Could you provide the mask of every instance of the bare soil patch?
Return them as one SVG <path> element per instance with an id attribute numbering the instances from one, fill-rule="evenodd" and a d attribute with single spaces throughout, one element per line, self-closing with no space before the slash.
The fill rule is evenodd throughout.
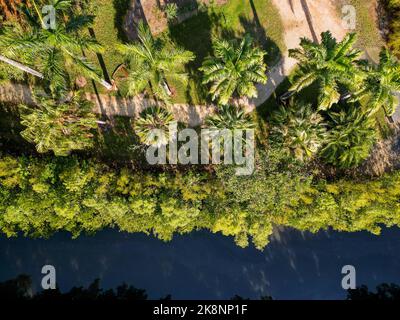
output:
<path id="1" fill-rule="evenodd" d="M 144 21 L 148 24 L 153 35 L 156 35 L 161 33 L 167 29 L 170 22 L 167 19 L 165 11 L 166 6 L 173 3 L 177 5 L 178 11 L 178 15 L 176 21 L 180 23 L 198 13 L 198 12 L 201 7 L 210 5 L 211 0 L 133 0 L 124 21 L 124 27 L 128 37 L 131 41 L 137 39 L 137 25 L 140 20 Z M 214 0 L 213 5 L 222 5 L 224 4 L 229 0 Z"/>

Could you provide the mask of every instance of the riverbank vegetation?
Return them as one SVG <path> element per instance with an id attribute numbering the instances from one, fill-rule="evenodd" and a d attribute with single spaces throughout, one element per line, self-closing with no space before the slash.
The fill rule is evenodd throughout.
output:
<path id="1" fill-rule="evenodd" d="M 276 92 L 276 100 L 270 99 L 254 114 L 246 114 L 244 107 L 234 102 L 258 95 L 256 85 L 267 83 L 267 65 L 275 63 L 283 47 L 277 35 L 275 44 L 265 33 L 266 16 L 256 14 L 258 6 L 273 5 L 268 1 L 232 1 L 223 5 L 211 5 L 198 11 L 195 16 L 181 23 L 172 23 L 167 30 L 155 36 L 144 22 L 139 23 L 137 39 L 99 42 L 92 32 L 99 22 L 85 6 L 86 2 L 59 0 L 59 19 L 63 22 L 55 29 L 41 29 L 42 14 L 31 6 L 13 20 L 7 19 L 0 32 L 0 75 L 14 77 L 34 87 L 34 103 L 17 106 L 1 105 L 0 132 L 0 231 L 8 236 L 23 235 L 46 238 L 58 231 L 68 231 L 75 237 L 82 233 L 94 233 L 105 228 L 117 228 L 122 231 L 152 234 L 163 240 L 170 240 L 174 234 L 204 229 L 234 237 L 237 245 L 246 246 L 250 240 L 261 250 L 266 245 L 275 225 L 285 226 L 313 232 L 328 228 L 351 232 L 365 230 L 378 234 L 381 226 L 399 225 L 400 173 L 396 171 L 371 179 L 359 172 L 376 144 L 384 135 L 381 122 L 390 127 L 386 119 L 395 112 L 399 102 L 395 95 L 400 89 L 400 64 L 388 47 L 381 48 L 378 61 L 365 60 L 364 50 L 359 48 L 358 35 L 350 32 L 340 42 L 328 31 L 322 33 L 320 43 L 303 37 L 297 48 L 291 48 L 288 55 L 298 61 L 298 67 Z M 176 165 L 150 166 L 144 159 L 145 148 L 153 141 L 148 133 L 154 128 L 164 131 L 175 118 L 169 108 L 180 95 L 177 82 L 187 87 L 184 94 L 190 102 L 215 102 L 216 113 L 205 118 L 203 128 L 256 129 L 256 171 L 250 176 L 236 176 L 232 166 L 210 165 L 201 167 Z M 144 94 L 155 102 L 136 119 L 120 118 L 100 120 L 92 111 L 92 103 L 84 99 L 88 79 L 111 90 L 122 87 L 128 95 Z M 125 62 L 120 70 L 125 75 L 114 82 L 105 71 L 116 57 Z M 119 3 L 114 17 L 122 20 L 120 11 L 128 10 L 126 3 Z M 119 55 L 108 58 L 115 50 Z M 165 146 L 169 141 L 157 141 Z"/>
<path id="2" fill-rule="evenodd" d="M 75 237 L 82 233 L 92 234 L 105 228 L 117 228 L 122 231 L 152 234 L 162 240 L 170 240 L 175 233 L 185 234 L 194 230 L 203 229 L 234 237 L 237 244 L 244 247 L 251 240 L 257 248 L 262 249 L 266 245 L 275 225 L 285 226 L 313 232 L 329 229 L 351 232 L 366 230 L 379 235 L 381 225 L 389 226 L 400 225 L 400 208 L 398 204 L 400 193 L 400 172 L 395 172 L 376 179 L 359 181 L 343 179 L 333 181 L 317 178 L 277 150 L 271 150 L 268 157 L 259 154 L 256 172 L 250 177 L 237 177 L 229 166 L 219 168 L 216 175 L 194 171 L 167 173 L 154 173 L 133 171 L 127 167 L 117 169 L 93 160 L 83 160 L 76 157 L 58 158 L 17 157 L 3 154 L 0 161 L 0 231 L 8 236 L 15 236 L 21 233 L 26 236 L 49 237 L 57 231 L 68 231 Z"/>

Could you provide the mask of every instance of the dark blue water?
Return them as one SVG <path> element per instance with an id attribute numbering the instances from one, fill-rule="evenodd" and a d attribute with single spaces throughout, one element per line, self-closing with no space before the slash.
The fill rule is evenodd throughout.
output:
<path id="1" fill-rule="evenodd" d="M 0 281 L 12 278 L 19 274 L 24 273 L 32 276 L 36 289 L 40 284 L 42 265 L 51 264 L 56 267 L 58 284 L 62 290 L 68 290 L 73 286 L 87 285 L 95 278 L 101 278 L 103 288 L 114 287 L 124 282 L 147 290 L 150 297 L 157 299 L 170 293 L 174 299 L 226 299 L 238 294 L 243 297 L 258 298 L 262 295 L 271 295 L 277 299 L 327 299 L 344 298 L 346 293 L 341 287 L 341 267 L 347 264 L 355 265 L 357 272 L 357 284 L 366 284 L 372 287 L 381 282 L 391 282 L 400 283 L 400 229 L 384 229 L 381 236 L 376 236 L 366 233 L 350 233 L 324 232 L 314 235 L 286 229 L 279 232 L 264 251 L 259 251 L 252 247 L 241 249 L 235 245 L 232 238 L 206 232 L 195 232 L 189 235 L 175 237 L 172 242 L 165 243 L 151 237 L 139 234 L 126 234 L 111 230 L 103 231 L 92 237 L 83 236 L 73 241 L 68 234 L 59 234 L 48 240 L 35 240 L 23 238 L 9 239 L 0 236 Z"/>

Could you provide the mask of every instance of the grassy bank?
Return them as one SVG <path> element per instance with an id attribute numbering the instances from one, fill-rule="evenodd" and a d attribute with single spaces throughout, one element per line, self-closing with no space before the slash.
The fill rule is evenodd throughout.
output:
<path id="1" fill-rule="evenodd" d="M 270 0 L 254 0 L 250 1 L 232 0 L 222 6 L 211 6 L 191 18 L 180 24 L 173 26 L 167 32 L 175 42 L 186 49 L 194 52 L 197 58 L 188 68 L 190 79 L 188 86 L 183 86 L 171 80 L 171 84 L 175 92 L 174 102 L 183 103 L 188 102 L 198 104 L 204 103 L 206 99 L 205 89 L 200 84 L 200 74 L 197 70 L 206 56 L 212 52 L 212 37 L 240 37 L 245 33 L 250 33 L 267 52 L 266 61 L 269 65 L 273 64 L 277 61 L 284 50 L 283 28 L 278 11 L 272 4 Z M 125 40 L 122 28 L 123 20 L 129 0 L 94 0 L 94 7 L 96 15 L 94 30 L 96 37 L 105 47 L 104 60 L 107 70 L 110 75 L 124 59 L 115 50 L 117 44 Z"/>
<path id="2" fill-rule="evenodd" d="M 356 31 L 359 36 L 357 46 L 366 50 L 368 57 L 376 61 L 378 58 L 381 47 L 385 45 L 384 39 L 382 37 L 379 30 L 376 8 L 377 4 L 377 0 L 340 0 L 336 2 L 341 15 L 342 15 L 342 9 L 344 5 L 351 5 L 355 7 L 356 11 Z"/>
<path id="3" fill-rule="evenodd" d="M 282 52 L 284 52 L 285 48 L 283 36 L 283 28 L 278 10 L 273 6 L 270 0 L 254 0 L 250 1 L 232 0 L 225 5 L 219 6 L 209 7 L 207 11 L 200 12 L 198 15 L 178 25 L 171 27 L 170 32 L 171 37 L 180 45 L 196 54 L 196 60 L 188 66 L 188 71 L 191 77 L 187 87 L 182 87 L 175 83 L 177 94 L 175 98 L 175 102 L 183 102 L 187 101 L 196 104 L 204 103 L 206 99 L 206 93 L 200 84 L 201 81 L 198 69 L 205 57 L 212 53 L 212 40 L 214 37 L 219 38 L 231 38 L 236 37 L 240 38 L 244 33 L 250 33 L 253 37 L 267 52 L 266 61 L 268 65 L 272 65 L 278 61 Z"/>

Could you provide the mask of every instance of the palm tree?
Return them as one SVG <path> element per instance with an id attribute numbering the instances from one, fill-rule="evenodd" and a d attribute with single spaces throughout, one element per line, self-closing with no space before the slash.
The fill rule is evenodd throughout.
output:
<path id="1" fill-rule="evenodd" d="M 21 115 L 21 124 L 27 128 L 21 132 L 22 137 L 28 141 L 35 144 L 38 152 L 43 153 L 53 151 L 56 156 L 67 156 L 72 150 L 82 150 L 92 146 L 93 142 L 92 137 L 93 137 L 92 130 L 97 127 L 97 121 L 95 116 L 92 112 L 92 103 L 78 96 L 64 102 L 44 97 L 35 96 L 35 104 L 38 106 L 34 108 L 23 105 L 20 107 Z"/>
<path id="2" fill-rule="evenodd" d="M 16 60 L 9 59 L 4 56 L 0 55 L 0 82 L 7 82 L 11 80 L 20 81 L 24 81 L 26 73 L 32 74 L 36 77 L 43 78 L 43 75 L 39 72 L 27 66 L 20 62 L 14 61 Z M 1 63 L 5 61 L 7 63 Z"/>
<path id="3" fill-rule="evenodd" d="M 399 100 L 395 94 L 400 91 L 400 65 L 396 58 L 393 56 L 387 48 L 383 48 L 380 54 L 380 61 L 378 65 L 373 65 L 365 61 L 360 62 L 366 74 L 364 84 L 361 90 L 355 94 L 357 100 L 365 98 L 366 102 L 362 104 L 367 106 L 370 115 L 374 114 L 382 108 L 384 108 L 385 113 L 388 115 L 392 115 L 396 110 L 399 105 Z"/>
<path id="4" fill-rule="evenodd" d="M 82 15 L 74 16 L 67 10 L 71 9 L 71 4 L 69 0 L 53 0 L 52 3 L 58 14 L 56 29 L 49 29 L 43 28 L 43 17 L 34 0 L 32 0 L 35 8 L 35 14 L 31 13 L 28 9 L 24 10 L 26 17 L 25 23 L 16 24 L 12 25 L 8 24 L 4 25 L 0 33 L 0 49 L 2 52 L 1 61 L 9 64 L 19 69 L 46 80 L 47 86 L 51 91 L 56 93 L 64 91 L 68 86 L 68 75 L 71 70 L 81 73 L 97 81 L 109 89 L 113 87 L 98 75 L 99 73 L 94 66 L 83 56 L 82 51 L 91 52 L 93 53 L 102 51 L 102 46 L 94 39 L 79 32 L 88 27 L 93 21 L 93 17 Z M 15 60 L 31 61 L 35 69 L 24 65 Z"/>
<path id="5" fill-rule="evenodd" d="M 289 56 L 299 60 L 299 67 L 295 74 L 291 88 L 288 90 L 298 92 L 312 84 L 317 83 L 319 87 L 319 92 L 318 101 L 320 110 L 326 110 L 339 101 L 341 96 L 341 85 L 349 88 L 353 87 L 359 72 L 356 63 L 362 52 L 352 48 L 357 39 L 356 33 L 349 33 L 339 44 L 329 31 L 321 33 L 321 43 L 315 43 L 306 38 L 302 38 L 300 44 L 300 48 L 289 50 Z"/>
<path id="6" fill-rule="evenodd" d="M 225 129 L 234 130 L 246 130 L 255 128 L 255 124 L 250 115 L 245 113 L 243 109 L 239 107 L 231 105 L 225 105 L 218 109 L 218 114 L 212 115 L 207 117 L 205 121 L 206 126 L 211 129 L 217 129 L 221 130 Z"/>
<path id="7" fill-rule="evenodd" d="M 266 67 L 264 60 L 265 53 L 259 48 L 253 47 L 251 37 L 246 35 L 240 43 L 235 40 L 230 41 L 220 40 L 215 41 L 213 46 L 214 56 L 205 60 L 200 70 L 204 72 L 203 84 L 211 84 L 210 93 L 213 100 L 217 100 L 219 104 L 226 105 L 234 93 L 240 96 L 257 97 L 257 91 L 255 83 L 267 84 Z"/>
<path id="8" fill-rule="evenodd" d="M 326 126 L 321 115 L 313 111 L 310 105 L 300 104 L 296 105 L 289 105 L 288 107 L 280 106 L 280 108 L 272 114 L 272 122 L 274 125 L 272 132 L 284 146 L 286 150 L 290 152 L 297 160 L 302 161 L 309 160 L 317 153 L 324 142 L 326 135 Z"/>
<path id="9" fill-rule="evenodd" d="M 193 60 L 195 57 L 192 52 L 184 50 L 165 38 L 163 39 L 158 38 L 154 39 L 151 34 L 150 29 L 141 21 L 138 27 L 138 33 L 139 41 L 134 44 L 126 44 L 118 46 L 119 51 L 124 54 L 129 64 L 129 74 L 127 79 L 128 89 L 128 94 L 133 96 L 143 92 L 148 86 L 156 98 L 168 102 L 170 101 L 171 92 L 167 83 L 167 78 L 177 80 L 184 84 L 187 82 L 187 73 L 181 71 L 184 65 Z"/>
<path id="10" fill-rule="evenodd" d="M 134 120 L 134 129 L 140 140 L 143 144 L 148 145 L 156 146 L 167 145 L 170 137 L 169 132 L 169 126 L 175 121 L 173 115 L 167 110 L 158 106 L 154 106 L 144 110 L 140 115 L 140 118 Z"/>
<path id="11" fill-rule="evenodd" d="M 327 136 L 325 144 L 321 150 L 320 155 L 325 162 L 343 168 L 349 168 L 359 165 L 363 160 L 367 158 L 376 138 L 375 120 L 359 110 L 356 106 L 351 106 L 348 111 L 343 110 L 338 113 L 331 112 L 329 115 L 331 119 L 329 126 L 329 132 Z"/>
<path id="12" fill-rule="evenodd" d="M 246 130 L 253 130 L 256 126 L 250 114 L 246 113 L 240 106 L 228 105 L 224 105 L 218 109 L 216 114 L 208 116 L 205 120 L 205 126 L 210 129 L 209 134 L 210 141 L 209 146 L 213 152 L 217 150 L 221 152 L 225 152 L 225 143 L 230 143 L 232 138 L 236 139 L 234 132 L 237 130 L 245 131 Z M 246 146 L 249 142 L 243 134 L 243 132 L 238 132 L 241 137 L 242 144 Z M 224 130 L 230 130 L 227 132 Z"/>
<path id="13" fill-rule="evenodd" d="M 22 71 L 43 79 L 44 78 L 43 74 L 33 69 L 18 62 L 8 58 L 2 55 L 0 55 L 0 61 L 4 62 L 15 68 L 16 68 Z"/>

